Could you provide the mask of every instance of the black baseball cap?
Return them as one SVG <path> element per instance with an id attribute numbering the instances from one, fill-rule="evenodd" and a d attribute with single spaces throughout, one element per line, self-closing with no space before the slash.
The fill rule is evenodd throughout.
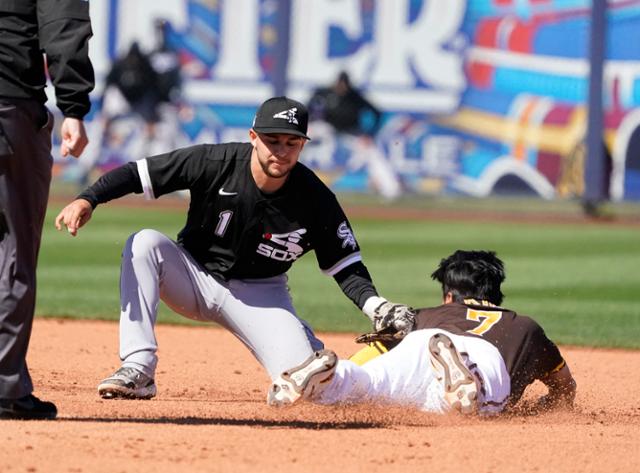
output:
<path id="1" fill-rule="evenodd" d="M 308 113 L 307 109 L 303 104 L 299 102 L 284 96 L 269 98 L 259 108 L 254 118 L 252 127 L 255 132 L 262 133 L 272 133 L 289 134 L 299 136 L 309 140 L 310 138 L 306 135 L 308 123 Z"/>

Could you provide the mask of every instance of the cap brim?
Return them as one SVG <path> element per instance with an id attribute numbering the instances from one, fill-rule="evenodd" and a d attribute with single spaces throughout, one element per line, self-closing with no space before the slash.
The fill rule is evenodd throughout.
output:
<path id="1" fill-rule="evenodd" d="M 308 140 L 311 140 L 307 135 L 299 131 L 286 128 L 261 127 L 254 127 L 253 130 L 259 133 L 268 134 L 287 134 L 302 137 Z"/>

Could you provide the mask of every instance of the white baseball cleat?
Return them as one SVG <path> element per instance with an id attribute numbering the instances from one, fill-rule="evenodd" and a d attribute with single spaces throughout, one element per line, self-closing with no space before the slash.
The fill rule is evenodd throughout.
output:
<path id="1" fill-rule="evenodd" d="M 269 390 L 267 398 L 267 404 L 276 407 L 280 407 L 292 404 L 302 399 L 308 399 L 315 393 L 322 389 L 324 384 L 329 382 L 334 375 L 338 359 L 337 355 L 332 350 L 322 350 L 316 352 L 301 364 L 284 372 L 274 381 Z"/>
<path id="2" fill-rule="evenodd" d="M 445 401 L 455 410 L 463 414 L 471 414 L 477 412 L 478 384 L 477 379 L 468 368 L 463 358 L 454 345 L 450 338 L 441 332 L 431 337 L 429 344 L 430 360 L 432 366 L 436 373 L 437 379 L 443 383 Z"/>

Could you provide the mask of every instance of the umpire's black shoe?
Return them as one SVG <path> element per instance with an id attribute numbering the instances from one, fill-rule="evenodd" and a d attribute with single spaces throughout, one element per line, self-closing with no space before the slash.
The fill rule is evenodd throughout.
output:
<path id="1" fill-rule="evenodd" d="M 0 398 L 0 419 L 36 420 L 40 420 L 55 419 L 57 415 L 57 408 L 53 403 L 41 400 L 31 394 L 18 399 L 6 399 Z"/>

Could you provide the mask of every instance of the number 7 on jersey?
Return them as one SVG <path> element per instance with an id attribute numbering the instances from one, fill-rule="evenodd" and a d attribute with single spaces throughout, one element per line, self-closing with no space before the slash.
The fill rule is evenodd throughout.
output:
<path id="1" fill-rule="evenodd" d="M 481 322 L 477 327 L 472 330 L 468 330 L 468 332 L 481 336 L 487 332 L 497 323 L 502 319 L 502 312 L 498 311 L 484 311 L 471 309 L 467 309 L 466 319 L 469 320 Z"/>

